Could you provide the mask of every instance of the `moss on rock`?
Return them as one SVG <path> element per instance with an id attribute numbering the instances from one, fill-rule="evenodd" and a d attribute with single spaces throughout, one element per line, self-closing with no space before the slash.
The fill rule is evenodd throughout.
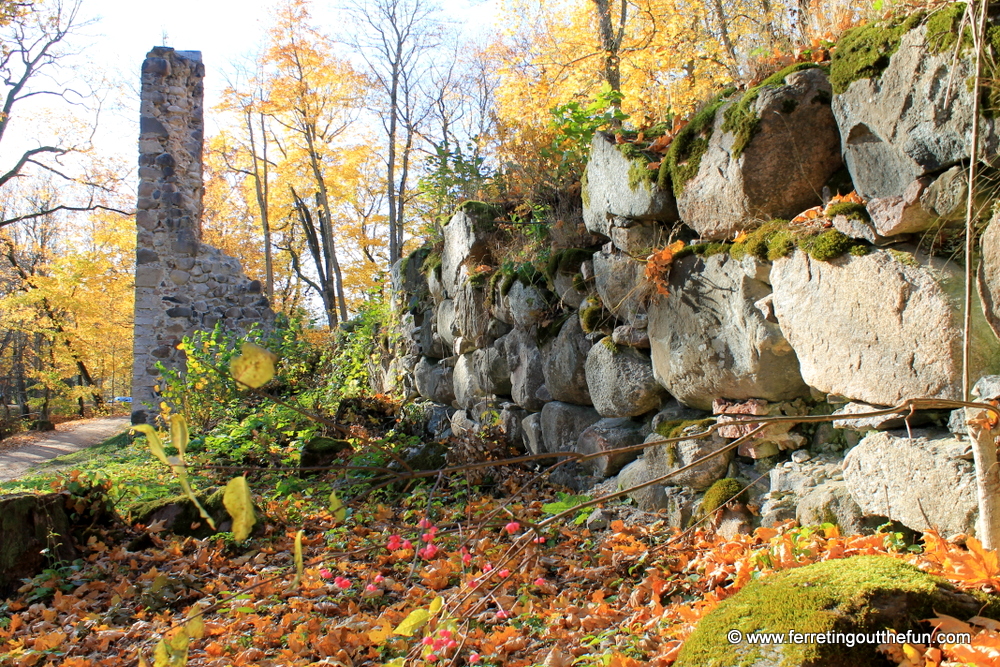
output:
<path id="1" fill-rule="evenodd" d="M 615 324 L 615 319 L 612 313 L 606 309 L 601 301 L 597 297 L 592 297 L 585 302 L 579 311 L 579 315 L 581 326 L 584 332 L 588 334 L 597 331 L 610 333 Z"/>
<path id="2" fill-rule="evenodd" d="M 815 235 L 803 238 L 797 245 L 814 259 L 821 261 L 829 261 L 849 252 L 857 242 L 838 230 L 830 229 Z"/>
<path id="3" fill-rule="evenodd" d="M 697 174 L 701 159 L 707 149 L 709 140 L 712 134 L 716 115 L 719 109 L 736 90 L 731 88 L 724 91 L 710 102 L 692 118 L 690 122 L 679 132 L 672 142 L 666 156 L 662 161 L 657 180 L 661 186 L 669 180 L 672 184 L 675 196 L 680 197 L 686 183 Z"/>
<path id="4" fill-rule="evenodd" d="M 545 267 L 544 273 L 546 278 L 550 281 L 554 279 L 557 273 L 575 273 L 579 271 L 581 265 L 592 257 L 597 249 L 568 248 L 551 254 Z"/>
<path id="5" fill-rule="evenodd" d="M 841 214 L 849 219 L 857 220 L 870 223 L 871 219 L 866 207 L 862 204 L 854 202 L 837 202 L 828 206 L 825 211 L 826 217 L 832 218 Z"/>
<path id="6" fill-rule="evenodd" d="M 710 514 L 724 505 L 732 499 L 737 497 L 741 492 L 743 487 L 739 481 L 733 478 L 725 478 L 715 482 L 706 492 L 703 497 L 701 507 L 701 511 L 703 515 Z"/>
<path id="7" fill-rule="evenodd" d="M 746 238 L 730 247 L 730 254 L 735 260 L 751 256 L 763 261 L 772 261 L 790 255 L 796 247 L 806 252 L 813 258 L 822 261 L 829 261 L 849 252 L 855 253 L 853 248 L 864 245 L 834 229 L 819 232 L 809 229 L 798 231 L 785 220 L 776 219 L 765 224 L 749 233 Z"/>
<path id="8" fill-rule="evenodd" d="M 858 556 L 850 558 L 826 561 L 769 575 L 752 582 L 703 618 L 683 647 L 675 664 L 679 667 L 724 667 L 760 665 L 846 667 L 883 663 L 873 644 L 819 643 L 751 644 L 745 640 L 731 645 L 726 634 L 735 629 L 743 634 L 758 632 L 788 633 L 874 632 L 891 628 L 896 631 L 929 631 L 931 627 L 920 622 L 941 612 L 964 620 L 974 615 L 995 617 L 997 608 L 996 598 L 977 592 L 961 592 L 944 580 L 926 573 L 898 559 L 887 556 Z"/>
<path id="9" fill-rule="evenodd" d="M 925 15 L 922 11 L 906 16 L 868 24 L 851 29 L 844 34 L 839 41 L 831 61 L 830 74 L 831 85 L 835 94 L 844 93 L 852 82 L 861 79 L 878 77 L 888 67 L 891 57 L 897 51 L 902 36 L 919 25 Z"/>
<path id="10" fill-rule="evenodd" d="M 724 113 L 723 131 L 734 133 L 735 139 L 731 150 L 733 158 L 739 158 L 759 129 L 760 120 L 753 107 L 761 92 L 768 88 L 775 88 L 785 85 L 786 78 L 793 73 L 807 69 L 822 67 L 814 62 L 793 64 L 766 78 L 759 84 L 749 89 L 738 101 L 727 108 Z M 788 99 L 784 102 L 792 102 L 791 107 L 786 110 L 787 105 L 783 104 L 782 111 L 789 114 L 795 107 L 795 100 Z"/>
<path id="11" fill-rule="evenodd" d="M 165 529 L 179 535 L 203 538 L 210 536 L 215 532 L 200 515 L 197 508 L 185 494 L 144 502 L 133 507 L 130 513 L 133 521 L 147 525 L 161 520 Z M 223 504 L 224 488 L 207 489 L 196 494 L 199 502 L 215 523 L 218 530 L 225 530 L 225 524 L 230 523 L 230 518 Z"/>

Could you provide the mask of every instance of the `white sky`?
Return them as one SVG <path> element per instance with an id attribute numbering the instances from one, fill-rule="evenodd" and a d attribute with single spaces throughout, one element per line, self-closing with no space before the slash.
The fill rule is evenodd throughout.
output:
<path id="1" fill-rule="evenodd" d="M 176 49 L 201 51 L 206 70 L 206 131 L 212 135 L 218 128 L 212 110 L 225 83 L 225 75 L 232 63 L 257 50 L 264 37 L 275 0 L 174 0 L 168 3 L 143 2 L 135 0 L 82 0 L 82 19 L 93 21 L 69 42 L 93 68 L 104 71 L 123 86 L 125 93 L 117 103 L 120 107 L 103 110 L 96 143 L 100 152 L 122 156 L 127 164 L 134 165 L 138 132 L 138 90 L 141 64 L 147 52 L 155 46 L 166 45 Z M 443 16 L 461 26 L 464 35 L 482 34 L 490 30 L 501 0 L 438 0 L 445 9 Z M 311 9 L 316 25 L 331 34 L 342 28 L 342 14 L 338 13 L 334 2 L 314 0 Z M 19 154 L 20 142 L 9 140 L 3 152 L 9 157 Z M 38 145 L 38 136 L 29 144 Z M 22 119 L 27 108 L 22 106 Z M 39 113 L 32 109 L 29 116 Z"/>

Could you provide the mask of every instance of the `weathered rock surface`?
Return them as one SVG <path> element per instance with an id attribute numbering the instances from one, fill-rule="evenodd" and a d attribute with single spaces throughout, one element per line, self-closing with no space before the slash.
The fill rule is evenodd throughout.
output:
<path id="1" fill-rule="evenodd" d="M 522 429 L 525 446 L 531 454 L 541 454 L 548 451 L 545 447 L 541 426 L 541 413 L 531 413 L 522 420 Z"/>
<path id="2" fill-rule="evenodd" d="M 939 260 L 929 260 L 907 254 L 905 264 L 886 251 L 874 251 L 862 257 L 846 255 L 828 262 L 816 261 L 798 250 L 790 257 L 775 261 L 771 273 L 774 309 L 782 331 L 797 354 L 804 382 L 821 391 L 876 405 L 894 405 L 909 397 L 957 398 L 959 394 L 961 333 L 958 268 Z M 974 322 L 973 333 L 975 357 L 972 366 L 977 375 L 996 365 L 997 341 Z"/>
<path id="3" fill-rule="evenodd" d="M 866 515 L 884 516 L 902 523 L 911 529 L 923 531 L 934 529 L 946 536 L 958 533 L 974 533 L 978 509 L 974 468 L 968 443 L 927 433 L 915 432 L 919 437 L 911 439 L 902 432 L 872 432 L 849 452 L 844 460 L 844 480 L 851 495 Z"/>
<path id="4" fill-rule="evenodd" d="M 842 535 L 853 535 L 872 531 L 880 523 L 881 519 L 866 519 L 861 509 L 851 496 L 845 481 L 829 481 L 812 488 L 797 502 L 795 517 L 800 526 L 819 525 L 825 523 L 833 523 L 839 526 Z"/>
<path id="5" fill-rule="evenodd" d="M 487 210 L 479 210 L 467 206 L 456 213 L 444 227 L 444 245 L 441 257 L 441 282 L 445 290 L 453 298 L 468 278 L 467 264 L 482 264 L 490 257 L 491 251 L 487 238 L 494 225 L 491 212 Z"/>
<path id="6" fill-rule="evenodd" d="M 870 199 L 866 205 L 876 232 L 883 237 L 922 232 L 935 227 L 957 222 L 964 217 L 967 175 L 961 166 L 956 166 L 937 177 L 923 176 L 910 183 L 901 195 Z"/>
<path id="7" fill-rule="evenodd" d="M 996 336 L 1000 336 L 1000 215 L 994 215 L 982 236 L 980 244 L 982 255 L 978 275 L 977 288 L 987 322 Z"/>
<path id="8" fill-rule="evenodd" d="M 435 403 L 450 405 L 455 401 L 455 397 L 453 381 L 454 359 L 437 361 L 423 356 L 414 371 L 414 376 L 417 392 L 423 397 Z"/>
<path id="9" fill-rule="evenodd" d="M 584 430 L 579 437 L 576 449 L 579 454 L 588 455 L 603 453 L 607 454 L 590 460 L 583 465 L 600 477 L 609 477 L 615 475 L 627 464 L 636 459 L 641 451 L 619 452 L 615 451 L 640 444 L 644 441 L 643 425 L 626 418 L 604 418 Z"/>
<path id="10" fill-rule="evenodd" d="M 675 398 L 690 406 L 709 411 L 715 398 L 783 400 L 808 394 L 808 390 L 799 374 L 799 364 L 795 353 L 776 322 L 770 320 L 755 304 L 770 294 L 770 288 L 759 276 L 755 260 L 737 261 L 725 255 L 715 255 L 705 259 L 691 255 L 677 261 L 671 272 L 669 297 L 658 296 L 650 308 L 649 329 L 653 367 L 656 378 Z"/>
<path id="11" fill-rule="evenodd" d="M 687 466 L 704 457 L 716 452 L 726 445 L 729 441 L 714 433 L 704 438 L 648 446 L 645 450 L 644 459 L 652 478 L 657 478 Z M 705 490 L 725 475 L 734 454 L 730 451 L 711 458 L 695 467 L 670 477 L 664 483 L 670 485 L 687 487 L 698 491 Z M 656 432 L 646 438 L 645 443 L 656 442 L 664 437 Z M 696 426 L 685 430 L 685 434 L 695 433 L 703 431 L 703 427 Z"/>
<path id="12" fill-rule="evenodd" d="M 13 593 L 21 584 L 21 579 L 32 577 L 41 572 L 52 559 L 69 562 L 78 557 L 70 536 L 71 526 L 65 509 L 66 495 L 53 493 L 40 495 L 24 493 L 0 497 L 0 597 Z"/>
<path id="13" fill-rule="evenodd" d="M 945 169 L 967 158 L 972 124 L 972 93 L 965 83 L 973 73 L 968 49 L 959 59 L 954 59 L 954 48 L 935 54 L 925 43 L 926 28 L 921 26 L 903 36 L 898 48 L 880 77 L 853 81 L 845 92 L 834 96 L 832 107 L 842 137 L 842 152 L 857 191 L 864 198 L 901 196 L 914 179 Z M 987 151 L 995 150 L 998 143 L 993 121 L 984 120 L 980 135 Z"/>
<path id="14" fill-rule="evenodd" d="M 510 375 L 511 395 L 515 403 L 529 411 L 540 411 L 545 403 L 537 397 L 537 392 L 544 382 L 543 367 L 543 358 L 533 337 L 524 330 L 516 328 L 496 341 L 495 347 L 504 355 Z"/>
<path id="15" fill-rule="evenodd" d="M 517 279 L 512 285 L 507 296 L 507 303 L 513 324 L 525 330 L 529 330 L 536 326 L 545 318 L 549 306 L 548 291 L 536 285 L 526 285 Z"/>
<path id="16" fill-rule="evenodd" d="M 590 349 L 585 364 L 585 377 L 594 407 L 603 417 L 623 417 L 638 416 L 657 408 L 666 396 L 666 392 L 654 378 L 652 364 L 649 357 L 635 348 L 615 345 L 610 337 L 606 337 Z"/>
<path id="17" fill-rule="evenodd" d="M 594 254 L 593 261 L 596 289 L 605 307 L 619 319 L 630 324 L 639 316 L 646 313 L 648 304 L 653 294 L 653 287 L 645 277 L 645 265 L 625 254 L 614 250 L 608 243 L 600 252 Z"/>
<path id="18" fill-rule="evenodd" d="M 593 405 L 586 379 L 586 361 L 592 345 L 583 331 L 578 318 L 572 316 L 564 323 L 555 339 L 550 343 L 545 352 L 543 364 L 544 385 L 553 400 L 582 405 Z"/>
<path id="19" fill-rule="evenodd" d="M 507 364 L 506 356 L 501 354 L 495 347 L 474 350 L 459 356 L 455 365 L 453 377 L 456 406 L 470 411 L 480 400 L 497 395 L 509 395 L 511 390 L 510 374 Z"/>
<path id="20" fill-rule="evenodd" d="M 601 416 L 592 408 L 557 401 L 553 401 L 545 404 L 540 414 L 540 425 L 544 450 L 550 453 L 566 451 L 575 451 L 580 435 L 589 427 L 600 420 Z"/>
<path id="21" fill-rule="evenodd" d="M 831 481 L 843 481 L 842 461 L 839 456 L 823 454 L 798 462 L 792 460 L 783 462 L 770 470 L 769 477 L 769 491 L 763 496 L 760 514 L 762 525 L 767 526 L 773 525 L 796 518 L 797 507 L 805 496 L 815 488 Z"/>
<path id="22" fill-rule="evenodd" d="M 723 131 L 725 109 L 738 102 L 730 102 L 717 112 L 708 146 L 702 157 L 697 174 L 686 183 L 676 202 L 681 219 L 704 239 L 728 239 L 747 226 L 747 221 L 793 217 L 803 210 L 820 203 L 819 194 L 829 178 L 842 164 L 839 152 L 840 136 L 829 104 L 831 88 L 826 76 L 819 68 L 790 73 L 782 86 L 763 88 L 752 105 L 753 112 L 759 120 L 756 129 L 740 156 L 734 157 L 735 134 Z"/>
<path id="23" fill-rule="evenodd" d="M 623 155 L 615 144 L 614 137 L 598 131 L 592 140 L 589 160 L 586 173 L 585 191 L 583 195 L 584 209 L 584 221 L 589 231 L 610 237 L 611 220 L 616 216 L 641 220 L 655 220 L 670 222 L 677 221 L 677 211 L 672 192 L 660 189 L 646 179 L 630 178 L 630 171 L 635 169 L 633 163 Z"/>

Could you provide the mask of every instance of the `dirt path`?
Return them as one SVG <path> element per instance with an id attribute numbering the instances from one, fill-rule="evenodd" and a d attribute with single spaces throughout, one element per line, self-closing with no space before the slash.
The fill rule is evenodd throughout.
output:
<path id="1" fill-rule="evenodd" d="M 96 418 L 58 424 L 55 431 L 16 436 L 0 444 L 0 481 L 9 481 L 21 477 L 33 467 L 50 459 L 80 450 L 102 442 L 124 431 L 129 425 L 129 416 Z"/>

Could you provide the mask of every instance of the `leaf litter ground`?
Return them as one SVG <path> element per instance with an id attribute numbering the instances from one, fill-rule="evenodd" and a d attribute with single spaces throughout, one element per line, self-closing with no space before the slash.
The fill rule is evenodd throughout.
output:
<path id="1" fill-rule="evenodd" d="M 176 537 L 154 527 L 129 548 L 121 538 L 91 536 L 83 560 L 36 577 L 0 606 L 0 665 L 88 667 L 126 665 L 510 665 L 607 665 L 613 667 L 670 665 L 699 618 L 757 576 L 818 561 L 867 554 L 884 554 L 904 559 L 964 587 L 996 592 L 1000 587 L 1000 563 L 970 538 L 963 547 L 927 533 L 921 554 L 906 550 L 896 534 L 841 537 L 835 527 L 762 529 L 726 540 L 705 529 L 681 535 L 657 521 L 627 525 L 618 520 L 598 534 L 572 522 L 535 531 L 553 497 L 541 490 L 517 497 L 518 502 L 471 495 L 465 485 L 442 483 L 409 491 L 404 496 L 351 504 L 345 521 L 341 507 L 333 513 L 302 493 L 262 503 L 268 519 L 259 535 L 240 545 L 225 535 L 204 540 Z M 985 619 L 938 619 L 950 631 L 972 631 L 972 645 L 912 647 L 889 656 L 902 665 L 1000 664 L 1000 626 Z M 153 653 L 160 638 L 174 639 L 194 614 L 204 628 L 171 653 Z M 295 587 L 294 539 L 302 527 L 303 577 Z"/>

